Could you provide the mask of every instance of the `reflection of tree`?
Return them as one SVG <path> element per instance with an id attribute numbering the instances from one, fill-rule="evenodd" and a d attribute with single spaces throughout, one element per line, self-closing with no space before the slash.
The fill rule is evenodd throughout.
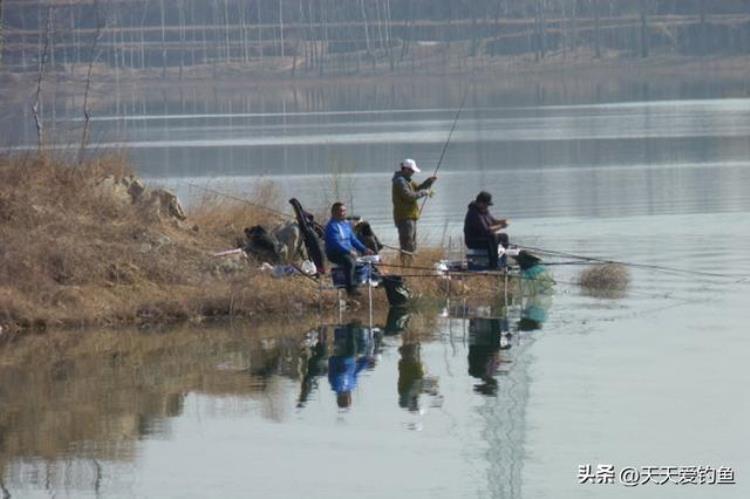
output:
<path id="1" fill-rule="evenodd" d="M 181 415 L 186 394 L 193 392 L 224 396 L 230 395 L 257 398 L 267 416 L 277 419 L 285 417 L 279 410 L 281 396 L 273 379 L 279 374 L 298 379 L 300 353 L 298 331 L 288 337 L 270 330 L 251 333 L 217 329 L 187 329 L 167 333 L 124 331 L 65 333 L 23 338 L 0 348 L 0 477 L 12 463 L 25 462 L 24 466 L 39 466 L 38 477 L 56 468 L 52 463 L 64 459 L 66 471 L 72 466 L 68 460 L 83 460 L 73 486 L 90 489 L 96 484 L 95 462 L 106 468 L 106 462 L 133 460 L 136 442 L 145 435 L 170 433 L 170 418 Z"/>

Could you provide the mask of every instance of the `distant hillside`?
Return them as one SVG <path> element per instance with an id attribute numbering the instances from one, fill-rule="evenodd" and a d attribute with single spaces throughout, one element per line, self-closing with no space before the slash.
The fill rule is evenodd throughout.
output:
<path id="1" fill-rule="evenodd" d="M 498 58 L 521 57 L 537 62 L 547 58 L 646 58 L 656 54 L 677 54 L 686 56 L 750 54 L 750 2 L 737 0 L 443 0 L 9 0 L 0 0 L 2 66 L 12 72 L 36 72 L 42 59 L 49 63 L 48 69 L 71 73 L 76 65 L 97 61 L 117 70 L 156 70 L 162 73 L 187 71 L 200 67 L 247 67 L 298 74 L 353 74 L 370 71 L 387 72 L 418 66 L 428 60 L 448 66 L 458 66 L 469 56 L 478 61 L 471 69 L 481 69 Z"/>

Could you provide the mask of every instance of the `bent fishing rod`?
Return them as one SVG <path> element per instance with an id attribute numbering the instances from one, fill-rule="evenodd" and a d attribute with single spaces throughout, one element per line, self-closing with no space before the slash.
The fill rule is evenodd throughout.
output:
<path id="1" fill-rule="evenodd" d="M 438 161 L 432 176 L 436 176 L 440 168 L 446 153 L 449 144 L 460 117 L 460 115 L 464 107 L 467 95 L 470 87 L 468 85 L 464 92 L 461 103 L 457 111 L 455 116 L 446 141 L 443 145 L 441 153 Z M 428 196 L 423 201 L 419 211 L 420 217 L 426 203 Z M 430 187 L 430 194 L 432 191 L 432 187 Z"/>

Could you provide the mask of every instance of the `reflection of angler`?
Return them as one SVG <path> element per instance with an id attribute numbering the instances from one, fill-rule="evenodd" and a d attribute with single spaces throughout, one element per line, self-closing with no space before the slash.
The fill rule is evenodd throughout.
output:
<path id="1" fill-rule="evenodd" d="M 399 375 L 398 382 L 399 406 L 413 412 L 420 412 L 419 396 L 423 393 L 438 397 L 438 378 L 433 376 L 428 376 L 425 368 L 422 362 L 420 353 L 421 347 L 418 342 L 411 342 L 403 344 L 399 351 L 401 357 L 398 365 Z"/>
<path id="2" fill-rule="evenodd" d="M 410 314 L 408 309 L 401 307 L 390 307 L 388 311 L 387 321 L 383 332 L 387 335 L 395 335 L 404 331 L 408 326 Z"/>
<path id="3" fill-rule="evenodd" d="M 327 334 L 325 328 L 322 328 L 316 342 L 311 348 L 311 355 L 307 362 L 306 370 L 301 383 L 301 388 L 298 403 L 298 407 L 303 407 L 309 398 L 312 392 L 317 386 L 317 378 L 327 373 L 328 369 L 328 357 Z"/>
<path id="4" fill-rule="evenodd" d="M 469 324 L 469 335 L 468 374 L 483 381 L 474 387 L 477 392 L 487 395 L 495 395 L 497 391 L 497 381 L 495 377 L 501 364 L 510 362 L 501 358 L 500 351 L 511 348 L 510 333 L 502 334 L 508 331 L 507 319 L 489 318 L 471 318 Z"/>
<path id="5" fill-rule="evenodd" d="M 337 403 L 339 407 L 344 408 L 351 406 L 351 392 L 356 388 L 360 372 L 374 364 L 374 353 L 375 349 L 371 331 L 356 324 L 351 324 L 336 328 L 334 332 L 334 354 L 328 359 L 328 378 L 332 389 L 337 395 Z"/>
<path id="6" fill-rule="evenodd" d="M 422 382 L 425 374 L 425 370 L 420 357 L 420 343 L 405 343 L 399 350 L 401 357 L 398 364 L 399 375 L 398 380 L 399 406 L 414 411 L 419 411 L 419 396 L 422 390 Z"/>

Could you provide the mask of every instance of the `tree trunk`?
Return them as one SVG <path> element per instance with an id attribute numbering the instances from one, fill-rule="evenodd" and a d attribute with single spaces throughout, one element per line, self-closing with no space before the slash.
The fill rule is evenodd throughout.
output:
<path id="1" fill-rule="evenodd" d="M 328 14 L 327 3 L 322 1 L 321 15 L 321 19 L 323 35 L 323 41 L 320 52 L 319 63 L 320 74 L 323 75 L 325 70 L 325 66 L 327 62 L 326 52 L 328 49 Z"/>
<path id="2" fill-rule="evenodd" d="M 96 13 L 97 28 L 91 46 L 86 82 L 83 100 L 84 123 L 78 157 L 81 163 L 88 143 L 90 119 L 90 111 L 88 99 L 90 91 L 93 71 L 93 67 L 99 56 L 98 44 L 102 34 L 104 24 L 100 17 L 100 13 L 98 0 L 95 0 L 94 4 Z"/>
<path id="3" fill-rule="evenodd" d="M 395 60 L 392 49 L 392 42 L 391 21 L 392 23 L 390 4 L 390 0 L 385 0 L 385 21 L 386 43 L 386 51 L 389 61 L 390 70 L 393 71 L 395 68 Z"/>
<path id="4" fill-rule="evenodd" d="M 594 13 L 594 38 L 595 58 L 601 58 L 601 20 L 600 11 L 599 0 L 592 0 L 592 6 Z"/>
<path id="5" fill-rule="evenodd" d="M 360 0 L 360 9 L 362 18 L 364 25 L 364 31 L 366 47 L 366 50 L 368 57 L 371 56 L 371 47 L 370 42 L 368 20 L 367 15 L 365 7 L 364 0 Z"/>
<path id="6" fill-rule="evenodd" d="M 540 51 L 540 55 L 542 59 L 546 57 L 547 46 L 546 39 L 546 21 L 545 0 L 539 0 L 538 4 L 539 8 L 539 29 Z"/>
<path id="7" fill-rule="evenodd" d="M 257 27 L 258 31 L 257 35 L 258 39 L 258 50 L 261 62 L 263 58 L 263 51 L 262 24 L 262 16 L 261 12 L 262 8 L 261 4 L 261 0 L 256 0 L 257 10 L 257 15 L 258 25 Z"/>
<path id="8" fill-rule="evenodd" d="M 241 26 L 241 47 L 242 60 L 246 65 L 249 61 L 248 45 L 247 26 L 247 8 L 245 0 L 241 0 L 239 4 L 239 14 Z"/>
<path id="9" fill-rule="evenodd" d="M 162 79 L 166 79 L 167 63 L 166 33 L 165 28 L 165 11 L 164 0 L 160 0 L 160 9 L 161 31 L 161 40 L 162 48 L 161 52 L 162 68 Z"/>
<path id="10" fill-rule="evenodd" d="M 699 8 L 700 30 L 700 51 L 702 55 L 708 54 L 708 49 L 707 20 L 707 9 L 706 0 L 699 0 Z"/>
<path id="11" fill-rule="evenodd" d="M 647 15 L 648 13 L 648 0 L 640 0 L 640 15 L 641 25 L 640 29 L 641 49 L 641 57 L 645 58 L 649 56 L 649 32 Z"/>
<path id="12" fill-rule="evenodd" d="M 4 19 L 3 16 L 3 5 L 2 0 L 0 0 L 0 67 L 2 67 L 2 59 L 4 43 L 3 32 Z"/>
<path id="13" fill-rule="evenodd" d="M 572 30 L 571 39 L 571 43 L 570 48 L 574 55 L 577 51 L 578 43 L 578 2 L 573 0 L 572 5 L 572 14 L 571 12 L 572 21 L 571 32 Z"/>
<path id="14" fill-rule="evenodd" d="M 51 7 L 48 7 L 44 33 L 40 33 L 39 37 L 43 44 L 40 50 L 37 84 L 36 89 L 34 102 L 32 104 L 32 108 L 37 134 L 39 152 L 41 153 L 44 147 L 45 139 L 44 134 L 43 119 L 41 115 L 41 100 L 43 79 L 49 50 L 49 41 L 51 29 Z M 40 7 L 39 17 L 40 21 L 38 26 L 40 31 L 42 29 L 41 16 L 41 5 Z"/>
<path id="15" fill-rule="evenodd" d="M 229 23 L 228 0 L 224 0 L 223 4 L 224 18 L 224 29 L 225 57 L 225 61 L 228 65 L 231 61 L 231 44 Z"/>
<path id="16" fill-rule="evenodd" d="M 184 0 L 178 0 L 176 7 L 178 11 L 178 30 L 180 43 L 179 52 L 180 52 L 179 57 L 180 58 L 179 65 L 179 79 L 182 80 L 183 76 L 185 61 L 185 40 L 186 42 L 185 33 L 185 9 Z"/>
<path id="17" fill-rule="evenodd" d="M 141 68 L 143 71 L 146 67 L 146 62 L 145 39 L 145 21 L 147 16 L 148 8 L 148 0 L 144 1 L 143 12 L 140 23 L 139 27 L 140 41 L 140 50 Z"/>
<path id="18" fill-rule="evenodd" d="M 283 0 L 279 0 L 279 30 L 280 50 L 280 54 L 281 58 L 285 58 L 284 35 L 284 28 L 283 5 Z"/>

